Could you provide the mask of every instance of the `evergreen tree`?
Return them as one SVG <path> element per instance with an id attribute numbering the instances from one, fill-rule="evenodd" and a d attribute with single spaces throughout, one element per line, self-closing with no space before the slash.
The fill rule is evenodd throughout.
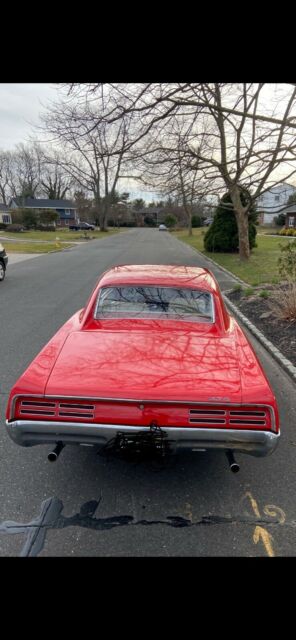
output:
<path id="1" fill-rule="evenodd" d="M 234 213 L 230 193 L 225 193 L 215 212 L 213 221 L 204 237 L 204 246 L 207 252 L 239 252 L 239 247 L 238 230 L 236 218 Z M 257 213 L 255 205 L 251 205 L 249 212 L 249 236 L 250 250 L 256 246 L 256 229 Z M 241 190 L 241 201 L 244 207 L 250 194 L 245 190 Z"/>

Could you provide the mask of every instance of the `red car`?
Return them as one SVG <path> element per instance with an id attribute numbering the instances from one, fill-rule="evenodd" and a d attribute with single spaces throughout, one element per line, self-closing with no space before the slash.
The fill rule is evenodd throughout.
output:
<path id="1" fill-rule="evenodd" d="M 272 453 L 280 437 L 278 410 L 275 398 L 251 345 L 237 322 L 228 312 L 214 276 L 206 269 L 186 266 L 142 265 L 116 266 L 103 274 L 85 307 L 68 320 L 33 361 L 11 390 L 7 408 L 6 423 L 9 435 L 18 445 L 27 446 L 48 443 L 57 445 L 48 457 L 54 461 L 65 444 L 109 446 L 110 442 L 120 448 L 127 448 L 136 442 L 139 447 L 148 441 L 164 451 L 221 449 L 226 452 L 232 471 L 239 471 L 233 456 L 234 451 L 260 456 Z"/>

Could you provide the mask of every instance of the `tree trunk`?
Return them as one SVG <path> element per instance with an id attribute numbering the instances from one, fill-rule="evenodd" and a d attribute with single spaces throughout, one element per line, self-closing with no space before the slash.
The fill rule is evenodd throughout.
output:
<path id="1" fill-rule="evenodd" d="M 107 231 L 107 221 L 109 214 L 110 207 L 109 204 L 109 198 L 105 199 L 104 200 L 101 204 L 99 216 L 100 227 L 100 231 Z"/>
<path id="2" fill-rule="evenodd" d="M 243 211 L 235 211 L 236 219 L 238 228 L 239 248 L 239 256 L 241 261 L 249 260 L 250 256 L 249 235 L 249 225 L 248 214 Z"/>
<path id="3" fill-rule="evenodd" d="M 188 221 L 188 226 L 187 224 L 188 231 L 188 235 L 191 236 L 192 236 L 192 219 L 191 208 L 188 207 L 186 203 L 185 197 L 183 195 L 183 205 Z"/>
<path id="4" fill-rule="evenodd" d="M 250 257 L 249 232 L 248 207 L 243 206 L 241 200 L 241 190 L 238 185 L 233 185 L 231 189 L 230 188 L 230 193 L 238 228 L 239 248 L 239 256 L 241 261 L 247 261 Z"/>
<path id="5" fill-rule="evenodd" d="M 192 218 L 191 213 L 188 218 L 188 235 L 191 236 L 192 236 L 193 232 L 192 231 Z"/>

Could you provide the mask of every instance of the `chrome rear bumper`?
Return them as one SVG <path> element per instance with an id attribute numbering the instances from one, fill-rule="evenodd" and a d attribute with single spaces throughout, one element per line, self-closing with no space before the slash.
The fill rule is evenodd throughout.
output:
<path id="1" fill-rule="evenodd" d="M 17 420 L 15 421 L 6 421 L 7 432 L 13 441 L 22 446 L 31 446 L 61 441 L 65 444 L 85 444 L 103 446 L 120 432 L 135 434 L 139 432 L 148 432 L 151 427 L 120 425 L 41 421 Z M 167 440 L 171 446 L 172 450 L 178 450 L 187 449 L 191 450 L 202 449 L 226 449 L 249 454 L 255 456 L 265 456 L 271 454 L 278 444 L 280 433 L 276 434 L 270 431 L 198 428 L 189 427 L 183 428 L 171 427 L 167 428 L 161 427 L 162 431 L 167 435 Z"/>

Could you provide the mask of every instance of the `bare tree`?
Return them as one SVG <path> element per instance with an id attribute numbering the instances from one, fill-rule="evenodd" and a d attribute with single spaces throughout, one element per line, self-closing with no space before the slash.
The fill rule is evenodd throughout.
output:
<path id="1" fill-rule="evenodd" d="M 11 185 L 11 176 L 12 154 L 7 151 L 0 151 L 0 197 L 3 204 L 8 205 L 11 192 L 10 183 Z"/>
<path id="2" fill-rule="evenodd" d="M 12 195 L 17 196 L 28 197 L 35 198 L 40 188 L 41 159 L 39 146 L 35 143 L 28 145 L 22 143 L 16 146 L 16 150 L 13 154 L 13 178 L 11 184 Z"/>
<path id="3" fill-rule="evenodd" d="M 44 115 L 43 119 L 45 130 L 54 137 L 55 142 L 63 145 L 65 156 L 64 160 L 60 159 L 59 163 L 79 188 L 91 193 L 95 204 L 101 230 L 106 230 L 107 220 L 119 181 L 123 177 L 121 172 L 126 161 L 126 152 L 129 134 L 130 116 L 115 123 L 109 124 L 103 120 L 94 128 L 89 128 L 89 120 L 91 116 L 95 118 L 91 105 L 87 102 L 79 103 L 75 100 L 54 105 L 48 113 Z M 100 109 L 104 110 L 104 104 L 100 101 Z"/>
<path id="4" fill-rule="evenodd" d="M 184 83 L 180 84 L 169 84 L 159 83 L 138 85 L 108 84 L 87 85 L 88 98 L 93 101 L 98 94 L 102 101 L 106 100 L 104 112 L 98 112 L 95 121 L 86 116 L 85 124 L 88 130 L 94 130 L 103 121 L 109 124 L 119 122 L 130 114 L 135 115 L 133 136 L 128 143 L 134 152 L 139 147 L 143 153 L 143 144 L 147 137 L 154 138 L 155 151 L 159 146 L 160 139 L 166 140 L 166 128 L 170 127 L 172 119 L 185 118 L 189 124 L 182 142 L 182 155 L 188 159 L 188 164 L 193 171 L 197 166 L 208 182 L 210 194 L 212 183 L 220 184 L 220 192 L 229 191 L 238 226 L 240 259 L 248 259 L 250 254 L 248 235 L 248 214 L 251 206 L 258 196 L 272 186 L 295 175 L 296 145 L 295 137 L 296 121 L 296 85 L 282 85 L 272 88 L 275 100 L 270 95 L 271 87 L 260 83 L 227 84 L 223 83 L 203 84 Z M 81 96 L 81 85 L 69 87 L 69 92 Z M 250 195 L 247 204 L 243 205 L 241 195 L 247 191 Z M 152 142 L 148 152 L 152 153 Z M 202 150 L 200 143 L 201 137 L 203 141 Z M 283 172 L 279 178 L 280 167 Z"/>

